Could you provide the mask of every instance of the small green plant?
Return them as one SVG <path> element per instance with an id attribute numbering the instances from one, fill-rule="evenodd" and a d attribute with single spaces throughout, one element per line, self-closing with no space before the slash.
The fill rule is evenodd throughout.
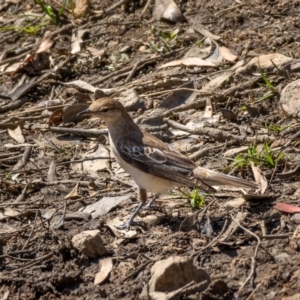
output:
<path id="1" fill-rule="evenodd" d="M 170 42 L 176 38 L 179 32 L 179 29 L 175 29 L 174 31 L 168 32 L 161 31 L 160 33 L 161 39 L 162 37 L 165 41 L 166 42 Z"/>
<path id="2" fill-rule="evenodd" d="M 42 10 L 45 14 L 49 16 L 53 23 L 58 24 L 60 23 L 60 19 L 64 12 L 67 4 L 69 3 L 71 7 L 72 12 L 74 15 L 74 6 L 75 8 L 74 0 L 63 0 L 62 6 L 61 7 L 58 12 L 50 5 L 45 2 L 46 1 L 38 0 L 34 0 L 34 3 L 40 6 Z"/>
<path id="3" fill-rule="evenodd" d="M 202 41 L 201 40 L 197 40 L 196 44 L 198 48 L 201 48 L 202 44 Z"/>
<path id="4" fill-rule="evenodd" d="M 243 153 L 238 154 L 233 160 L 232 165 L 231 163 L 232 168 L 237 169 L 243 169 L 250 166 L 250 162 L 252 162 L 257 165 L 262 165 L 269 168 L 274 168 L 276 164 L 276 162 L 280 161 L 284 156 L 284 152 L 278 152 L 271 150 L 268 144 L 269 143 L 265 143 L 261 151 L 259 151 L 257 145 L 249 146 L 247 153 L 243 154 Z"/>
<path id="5" fill-rule="evenodd" d="M 14 31 L 21 32 L 27 34 L 36 34 L 48 23 L 42 23 L 44 24 L 34 25 L 28 25 L 23 27 L 11 26 L 2 27 L 1 26 L 0 31 Z"/>
<path id="6" fill-rule="evenodd" d="M 124 53 L 119 54 L 121 55 L 117 55 L 111 54 L 109 58 L 111 62 L 111 64 L 107 65 L 106 68 L 110 70 L 114 70 L 122 66 L 124 62 L 128 59 L 128 56 Z"/>
<path id="7" fill-rule="evenodd" d="M 198 188 L 194 188 L 191 193 L 187 193 L 180 190 L 184 197 L 190 200 L 190 204 L 193 209 L 195 209 L 199 208 L 204 205 L 205 200 L 205 196 L 203 194 L 199 194 L 199 190 Z"/>
<path id="8" fill-rule="evenodd" d="M 280 126 L 282 125 L 276 124 L 266 124 L 265 126 L 268 130 L 276 133 L 280 133 L 289 127 L 288 125 Z"/>

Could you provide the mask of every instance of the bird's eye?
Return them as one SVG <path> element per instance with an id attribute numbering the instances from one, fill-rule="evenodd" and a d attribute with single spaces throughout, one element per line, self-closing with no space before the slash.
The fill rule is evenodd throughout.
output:
<path id="1" fill-rule="evenodd" d="M 101 108 L 101 112 L 105 112 L 105 113 L 109 111 L 110 110 L 106 107 L 105 106 L 102 110 Z"/>

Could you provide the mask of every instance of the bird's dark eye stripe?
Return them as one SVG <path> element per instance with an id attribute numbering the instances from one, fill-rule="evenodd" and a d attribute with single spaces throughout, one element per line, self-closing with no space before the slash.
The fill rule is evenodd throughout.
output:
<path id="1" fill-rule="evenodd" d="M 105 107 L 101 109 L 101 112 L 108 112 L 110 110 L 106 107 Z"/>

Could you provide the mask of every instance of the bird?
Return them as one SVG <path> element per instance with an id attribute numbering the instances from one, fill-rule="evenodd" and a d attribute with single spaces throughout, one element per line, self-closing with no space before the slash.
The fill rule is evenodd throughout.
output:
<path id="1" fill-rule="evenodd" d="M 106 123 L 109 134 L 109 141 L 113 155 L 118 163 L 126 172 L 130 174 L 137 186 L 139 199 L 140 203 L 126 222 L 117 228 L 124 229 L 136 224 L 134 220 L 140 210 L 144 207 L 149 208 L 158 196 L 160 194 L 176 186 L 184 186 L 198 188 L 207 193 L 212 193 L 216 191 L 211 185 L 230 185 L 253 189 L 258 188 L 255 183 L 239 178 L 219 172 L 197 166 L 193 161 L 179 153 L 172 150 L 158 138 L 139 127 L 133 120 L 122 104 L 118 100 L 108 97 L 104 97 L 94 101 L 88 108 L 78 113 L 77 116 L 93 116 L 98 117 Z M 155 195 L 146 207 L 147 198 L 147 191 L 154 193 Z"/>

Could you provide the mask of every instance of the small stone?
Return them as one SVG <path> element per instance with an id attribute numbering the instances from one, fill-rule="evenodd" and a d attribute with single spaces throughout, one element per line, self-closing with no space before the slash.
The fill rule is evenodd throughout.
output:
<path id="1" fill-rule="evenodd" d="M 151 269 L 151 278 L 149 284 L 149 294 L 152 300 L 164 299 L 167 295 L 193 281 L 196 283 L 204 282 L 203 283 L 202 291 L 206 289 L 210 283 L 210 278 L 208 274 L 202 269 L 196 267 L 193 263 L 193 259 L 188 257 L 173 256 L 167 259 L 156 262 Z"/>
<path id="2" fill-rule="evenodd" d="M 107 254 L 107 250 L 103 244 L 102 238 L 101 238 L 99 230 L 87 230 L 89 231 L 84 231 L 76 235 L 72 238 L 72 243 L 74 248 L 78 249 L 81 252 L 87 256 L 92 258 L 102 256 L 106 254 Z"/>
<path id="3" fill-rule="evenodd" d="M 299 79 L 295 81 L 294 81 L 289 84 L 282 90 L 280 98 L 280 102 L 284 111 L 290 115 L 298 114 L 297 113 L 300 109 L 300 102 L 299 98 L 300 86 L 300 79 Z"/>
<path id="4" fill-rule="evenodd" d="M 140 51 L 138 52 L 145 52 L 147 49 L 147 47 L 143 45 L 141 46 L 140 46 L 138 50 Z"/>
<path id="5" fill-rule="evenodd" d="M 300 213 L 295 213 L 297 214 L 294 214 L 291 218 L 292 221 L 296 224 L 300 224 Z"/>

